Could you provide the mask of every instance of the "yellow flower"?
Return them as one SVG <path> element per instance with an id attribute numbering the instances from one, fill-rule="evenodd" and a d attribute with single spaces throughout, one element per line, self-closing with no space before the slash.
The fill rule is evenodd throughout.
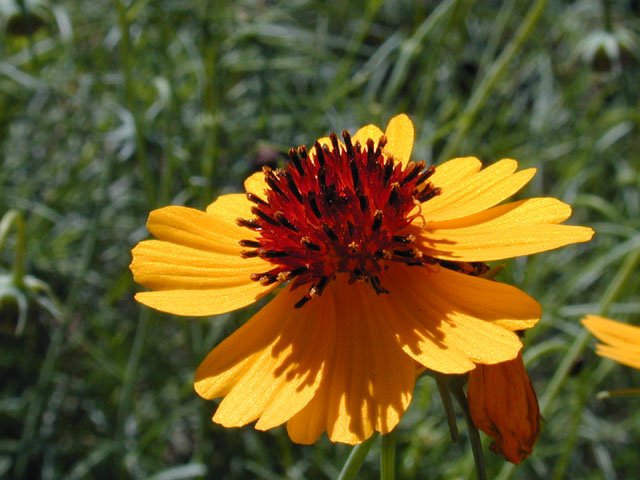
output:
<path id="1" fill-rule="evenodd" d="M 588 315 L 582 319 L 582 323 L 596 338 L 605 343 L 596 345 L 596 353 L 604 357 L 610 358 L 630 367 L 640 369 L 640 328 L 598 316 L 594 315 Z"/>
<path id="2" fill-rule="evenodd" d="M 531 453 L 540 431 L 540 413 L 536 395 L 524 366 L 521 353 L 515 359 L 493 365 L 478 365 L 470 372 L 467 391 L 470 414 L 476 427 L 495 439 L 489 448 L 495 453 L 501 455 L 514 464 L 518 464 Z"/>
<path id="3" fill-rule="evenodd" d="M 476 364 L 494 364 L 515 358 L 522 346 L 514 331 L 532 327 L 542 314 L 537 302 L 514 287 L 468 274 L 485 269 L 482 262 L 529 254 L 589 240 L 594 232 L 588 228 L 558 225 L 570 216 L 571 207 L 553 198 L 536 198 L 495 206 L 521 189 L 535 175 L 533 169 L 516 172 L 517 161 L 504 159 L 483 170 L 480 160 L 472 157 L 454 159 L 435 168 L 409 161 L 414 139 L 414 126 L 405 114 L 390 120 L 385 133 L 373 125 L 363 127 L 352 137 L 345 131 L 340 142 L 335 134 L 319 140 L 311 149 L 290 149 L 290 163 L 282 170 L 265 169 L 245 180 L 246 194 L 222 195 L 204 211 L 175 206 L 152 211 L 146 226 L 159 240 L 142 241 L 134 248 L 131 268 L 137 282 L 153 290 L 136 294 L 137 301 L 161 311 L 190 316 L 213 315 L 245 307 L 283 284 L 277 295 L 244 325 L 210 352 L 195 374 L 195 390 L 206 399 L 223 398 L 212 420 L 228 427 L 239 427 L 257 420 L 255 427 L 263 431 L 285 423 L 293 441 L 312 444 L 325 430 L 332 441 L 357 444 L 375 432 L 391 432 L 410 403 L 416 376 L 415 362 L 439 373 L 458 374 L 473 370 Z"/>

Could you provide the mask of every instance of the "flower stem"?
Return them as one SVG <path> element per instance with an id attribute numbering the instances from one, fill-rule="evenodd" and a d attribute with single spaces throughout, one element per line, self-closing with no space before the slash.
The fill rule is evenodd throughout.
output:
<path id="1" fill-rule="evenodd" d="M 448 379 L 447 376 L 436 373 L 434 376 L 445 412 L 452 442 L 457 442 L 459 438 L 459 433 L 457 427 L 455 412 L 451 398 Z"/>
<path id="2" fill-rule="evenodd" d="M 2 250 L 12 224 L 15 228 L 17 233 L 17 239 L 15 251 L 15 256 L 12 271 L 12 282 L 14 286 L 19 288 L 23 286 L 24 282 L 24 258 L 26 238 L 24 222 L 21 214 L 16 210 L 11 209 L 5 214 L 0 222 L 0 251 Z"/>
<path id="3" fill-rule="evenodd" d="M 395 430 L 394 430 L 382 436 L 381 463 L 381 471 L 380 480 L 394 480 L 395 476 L 396 436 Z"/>
<path id="4" fill-rule="evenodd" d="M 475 463 L 478 480 L 487 480 L 486 467 L 481 439 L 477 428 L 473 422 L 469 409 L 467 399 L 463 390 L 463 384 L 458 382 L 453 382 L 451 385 L 451 392 L 463 411 L 466 423 L 473 455 Z"/>
<path id="5" fill-rule="evenodd" d="M 377 431 L 372 436 L 364 442 L 354 447 L 351 452 L 340 473 L 338 480 L 351 480 L 355 479 L 371 447 L 379 435 Z"/>

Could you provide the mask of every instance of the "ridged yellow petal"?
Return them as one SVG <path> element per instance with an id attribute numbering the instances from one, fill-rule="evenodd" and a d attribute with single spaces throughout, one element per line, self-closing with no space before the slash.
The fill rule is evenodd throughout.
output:
<path id="1" fill-rule="evenodd" d="M 478 159 L 474 157 L 461 157 L 447 161 L 440 165 L 435 167 L 435 172 L 429 179 L 435 187 L 440 187 L 444 192 L 467 177 L 472 175 L 480 170 L 482 166 L 482 162 Z"/>
<path id="2" fill-rule="evenodd" d="M 599 355 L 610 358 L 628 366 L 640 369 L 640 327 L 630 325 L 595 315 L 589 315 L 582 320 L 583 325 L 597 338 L 608 345 L 597 344 L 597 351 Z"/>
<path id="3" fill-rule="evenodd" d="M 397 161 L 405 165 L 409 162 L 413 147 L 415 132 L 413 124 L 406 114 L 401 114 L 392 118 L 389 122 L 386 128 L 385 135 L 389 141 L 383 150 L 386 155 L 391 156 Z"/>
<path id="4" fill-rule="evenodd" d="M 379 139 L 383 134 L 379 127 L 371 124 L 361 128 L 354 134 L 352 138 L 352 142 L 354 145 L 359 141 L 362 147 L 366 147 L 368 138 L 374 140 L 374 146 L 377 145 Z"/>
<path id="5" fill-rule="evenodd" d="M 258 282 L 252 282 L 246 284 L 228 287 L 221 287 L 213 289 L 178 289 L 159 291 L 140 292 L 135 295 L 135 299 L 142 304 L 160 311 L 185 316 L 202 316 L 215 315 L 239 309 L 253 303 L 271 291 L 274 287 L 273 285 L 265 287 Z"/>
<path id="6" fill-rule="evenodd" d="M 255 172 L 245 179 L 244 184 L 245 191 L 257 194 L 259 196 L 264 196 L 264 192 L 268 187 L 265 181 L 265 175 L 261 172 Z"/>
<path id="7" fill-rule="evenodd" d="M 516 356 L 521 347 L 521 342 L 512 331 L 531 327 L 539 320 L 541 311 L 537 302 L 516 288 L 500 283 L 462 274 L 443 268 L 432 270 L 410 267 L 396 267 L 388 270 L 384 278 L 390 287 L 389 302 L 398 309 L 396 316 L 389 318 L 396 330 L 396 336 L 405 352 L 428 368 L 445 373 L 462 373 L 473 368 L 468 360 L 478 363 L 491 364 L 509 360 Z M 444 353 L 441 358 L 436 357 L 438 349 Z"/>
<path id="8" fill-rule="evenodd" d="M 485 210 L 496 205 L 514 194 L 530 181 L 535 173 L 535 169 L 524 170 L 514 173 L 517 167 L 517 161 L 506 159 L 500 161 L 445 188 L 441 188 L 441 193 L 424 204 L 423 212 L 426 221 L 438 221 L 454 219 L 468 216 Z"/>
<path id="9" fill-rule="evenodd" d="M 590 228 L 573 226 L 555 225 L 569 217 L 571 210 L 569 206 L 558 200 L 551 198 L 534 198 L 498 206 L 461 219 L 437 222 L 428 222 L 422 227 L 418 218 L 410 230 L 417 237 L 420 248 L 427 255 L 442 259 L 458 261 L 486 261 L 510 258 L 549 250 L 570 244 L 588 241 L 592 238 L 594 232 Z"/>
<path id="10" fill-rule="evenodd" d="M 140 242 L 132 251 L 133 259 L 130 267 L 132 271 L 136 282 L 154 290 L 209 289 L 238 286 L 254 283 L 249 277 L 251 273 L 267 271 L 272 267 L 270 263 L 258 257 L 245 259 L 235 255 L 222 254 L 214 251 L 197 249 L 163 241 L 149 240 Z"/>
<path id="11" fill-rule="evenodd" d="M 314 398 L 300 413 L 290 420 L 288 430 L 293 441 L 300 443 L 309 443 L 314 441 L 322 430 L 326 429 L 331 441 L 351 444 L 360 443 L 376 431 L 387 433 L 395 427 L 410 402 L 415 381 L 415 366 L 413 360 L 404 354 L 392 337 L 384 334 L 385 326 L 381 324 L 376 312 L 377 296 L 368 285 L 359 284 L 347 285 L 347 275 L 341 275 L 331 286 L 335 297 L 337 326 L 334 353 L 328 362 L 323 381 Z"/>
<path id="12" fill-rule="evenodd" d="M 259 418 L 256 429 L 270 429 L 285 422 L 305 406 L 313 396 L 320 382 L 326 359 L 330 358 L 334 342 L 333 303 L 330 295 L 311 303 L 303 310 L 295 309 L 293 305 L 300 297 L 300 292 L 283 291 L 245 324 L 213 350 L 209 354 L 197 371 L 194 385 L 197 393 L 205 398 L 225 397 L 213 417 L 214 421 L 228 427 L 241 426 Z"/>

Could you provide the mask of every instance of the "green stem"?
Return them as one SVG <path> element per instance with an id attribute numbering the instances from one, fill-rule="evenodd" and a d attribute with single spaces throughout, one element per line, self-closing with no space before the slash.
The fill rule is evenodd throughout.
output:
<path id="1" fill-rule="evenodd" d="M 15 250 L 15 256 L 12 271 L 12 282 L 15 287 L 20 288 L 24 286 L 24 271 L 26 239 L 26 235 L 24 221 L 19 211 L 11 209 L 5 214 L 0 222 L 0 252 L 3 248 L 11 226 L 15 226 L 17 236 L 17 240 Z"/>
<path id="2" fill-rule="evenodd" d="M 355 479 L 371 447 L 379 435 L 377 431 L 372 436 L 364 442 L 354 447 L 351 452 L 340 473 L 338 480 L 351 480 Z"/>
<path id="3" fill-rule="evenodd" d="M 441 154 L 439 164 L 443 160 L 447 160 L 459 146 L 461 140 L 467 132 L 477 115 L 481 107 L 485 104 L 490 92 L 504 73 L 508 64 L 520 49 L 533 30 L 543 13 L 547 0 L 537 0 L 531 7 L 516 33 L 507 46 L 493 63 L 487 73 L 473 93 L 467 105 L 457 121 L 454 130 Z"/>
<path id="4" fill-rule="evenodd" d="M 395 476 L 396 439 L 396 432 L 394 430 L 389 433 L 382 436 L 381 461 L 381 471 L 380 480 L 394 480 Z"/>
<path id="5" fill-rule="evenodd" d="M 121 34 L 120 43 L 121 65 L 124 84 L 125 106 L 133 118 L 135 129 L 136 158 L 147 198 L 148 204 L 152 208 L 156 205 L 156 199 L 155 184 L 151 169 L 147 162 L 146 147 L 143 131 L 143 123 L 140 114 L 140 109 L 135 103 L 135 90 L 133 80 L 133 58 L 130 35 L 130 26 L 127 18 L 126 9 L 121 0 L 115 0 L 118 17 L 118 24 Z"/>
<path id="6" fill-rule="evenodd" d="M 474 423 L 469 410 L 467 399 L 463 390 L 462 384 L 454 381 L 451 386 L 451 391 L 463 411 L 469 435 L 469 438 L 475 463 L 478 480 L 487 480 L 486 468 L 481 439 L 477 428 Z"/>
<path id="7" fill-rule="evenodd" d="M 449 429 L 452 442 L 457 442 L 459 438 L 459 434 L 457 426 L 456 417 L 450 393 L 448 378 L 446 375 L 436 373 L 434 376 L 444 409 Z"/>

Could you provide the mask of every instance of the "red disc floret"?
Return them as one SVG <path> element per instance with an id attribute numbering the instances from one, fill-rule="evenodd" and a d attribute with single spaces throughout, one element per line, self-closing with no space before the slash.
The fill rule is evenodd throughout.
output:
<path id="1" fill-rule="evenodd" d="M 425 168 L 425 162 L 411 162 L 406 166 L 381 153 L 388 140 L 383 135 L 376 146 L 371 138 L 363 146 L 358 142 L 353 145 L 348 131 L 343 131 L 344 144 L 340 143 L 335 132 L 330 136 L 331 146 L 316 143 L 310 153 L 304 146 L 289 151 L 290 160 L 284 169 L 263 168 L 267 188 L 263 197 L 251 192 L 246 195 L 253 204 L 253 219 L 238 219 L 238 224 L 259 232 L 258 240 L 241 240 L 240 244 L 250 249 L 241 253 L 245 257 L 261 257 L 274 265 L 271 270 L 253 273 L 251 278 L 264 284 L 292 281 L 292 288 L 310 283 L 309 290 L 295 306 L 300 307 L 313 297 L 318 296 L 337 273 L 349 273 L 351 281 L 368 281 L 378 294 L 388 292 L 381 284 L 379 275 L 386 261 L 401 262 L 410 265 L 422 265 L 434 263 L 433 259 L 424 255 L 412 245 L 416 239 L 411 235 L 398 234 L 418 215 L 416 206 L 440 193 L 428 180 L 434 171 L 433 167 Z"/>

